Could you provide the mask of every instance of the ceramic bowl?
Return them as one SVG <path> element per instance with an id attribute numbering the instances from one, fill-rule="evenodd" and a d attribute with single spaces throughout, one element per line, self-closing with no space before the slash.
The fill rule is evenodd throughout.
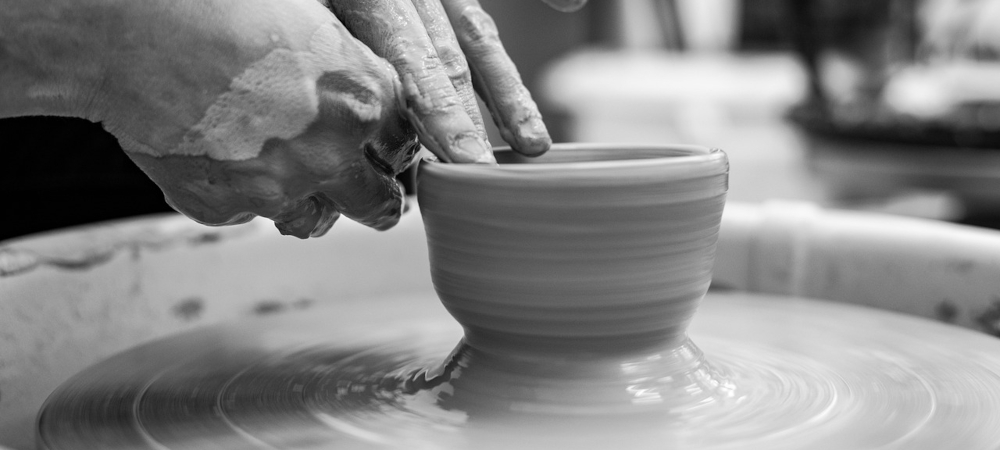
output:
<path id="1" fill-rule="evenodd" d="M 716 242 L 727 186 L 728 163 L 723 151 L 693 146 L 630 146 L 562 144 L 540 158 L 522 158 L 508 150 L 496 151 L 500 165 L 459 165 L 424 162 L 419 175 L 419 200 L 427 234 L 433 283 L 445 306 L 466 329 L 468 342 L 484 346 L 532 343 L 532 350 L 596 350 L 621 351 L 621 347 L 658 346 L 679 338 L 709 285 Z"/>
<path id="2" fill-rule="evenodd" d="M 622 377 L 618 368 L 624 359 L 641 359 L 657 353 L 655 367 L 645 367 L 652 373 L 688 376 L 702 369 L 700 352 L 686 338 L 685 330 L 710 284 L 716 242 L 727 189 L 728 162 L 722 150 L 693 146 L 643 146 L 588 144 L 561 144 L 539 158 L 523 158 L 508 150 L 496 150 L 498 165 L 459 165 L 423 161 L 418 177 L 418 194 L 427 237 L 432 281 L 442 303 L 465 329 L 465 341 L 458 353 L 469 362 L 454 397 L 461 397 L 464 382 L 470 391 L 502 393 L 509 400 L 555 410 L 595 407 L 604 413 L 618 407 L 629 410 L 631 400 L 624 386 L 635 378 Z M 488 373 L 478 378 L 512 383 L 505 389 L 477 389 L 477 369 Z M 558 381 L 583 378 L 586 392 L 574 392 L 571 384 Z M 523 398 L 510 400 L 511 392 L 531 392 Z M 544 395 L 538 394 L 540 385 L 555 387 Z M 491 403 L 479 397 L 473 403 Z M 562 400 L 534 401 L 543 397 Z"/>

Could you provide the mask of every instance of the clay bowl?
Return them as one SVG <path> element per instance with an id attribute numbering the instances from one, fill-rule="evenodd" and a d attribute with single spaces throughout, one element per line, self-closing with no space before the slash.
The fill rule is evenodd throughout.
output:
<path id="1" fill-rule="evenodd" d="M 675 407 L 707 400 L 721 383 L 711 375 L 700 353 L 684 332 L 709 286 L 716 243 L 727 187 L 728 160 L 721 150 L 692 146 L 628 146 L 561 144 L 542 157 L 529 159 L 501 149 L 496 152 L 499 165 L 456 165 L 423 161 L 418 178 L 419 201 L 426 230 L 433 284 L 444 306 L 464 328 L 464 341 L 454 355 L 463 370 L 455 380 L 451 402 L 467 410 L 552 412 L 574 414 L 632 412 L 643 407 L 629 388 L 641 373 L 666 381 L 653 387 Z"/>

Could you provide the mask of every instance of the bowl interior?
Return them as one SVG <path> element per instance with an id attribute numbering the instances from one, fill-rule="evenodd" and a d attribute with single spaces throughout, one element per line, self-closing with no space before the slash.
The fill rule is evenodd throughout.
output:
<path id="1" fill-rule="evenodd" d="M 598 162 L 622 161 L 685 157 L 705 155 L 718 151 L 706 147 L 679 145 L 664 146 L 660 145 L 599 144 L 598 144 L 565 143 L 567 144 L 554 144 L 549 152 L 537 157 L 527 157 L 514 152 L 508 147 L 499 147 L 493 150 L 499 165 L 527 165 Z"/>

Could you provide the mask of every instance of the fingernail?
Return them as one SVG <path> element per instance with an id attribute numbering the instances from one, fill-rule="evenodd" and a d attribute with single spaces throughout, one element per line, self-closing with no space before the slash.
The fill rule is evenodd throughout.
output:
<path id="1" fill-rule="evenodd" d="M 477 164 L 483 164 L 496 165 L 498 164 L 493 153 L 491 151 L 487 151 L 487 153 L 483 154 L 479 159 L 474 162 Z"/>
<path id="2" fill-rule="evenodd" d="M 551 145 L 551 139 L 544 123 L 540 117 L 535 116 L 522 123 L 518 127 L 518 133 L 521 143 L 520 153 L 530 156 L 534 156 L 539 155 L 548 151 Z"/>
<path id="3" fill-rule="evenodd" d="M 474 136 L 464 136 L 453 143 L 452 152 L 455 155 L 454 162 L 459 163 L 496 163 L 492 153 L 478 137 Z"/>

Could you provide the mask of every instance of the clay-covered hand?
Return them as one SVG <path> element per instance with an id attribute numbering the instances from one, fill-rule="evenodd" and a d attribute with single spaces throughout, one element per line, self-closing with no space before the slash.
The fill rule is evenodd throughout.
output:
<path id="1" fill-rule="evenodd" d="M 174 208 L 202 223 L 220 225 L 244 222 L 257 215 L 272 218 L 282 232 L 303 238 L 323 234 L 341 214 L 378 230 L 393 226 L 401 215 L 404 198 L 394 176 L 408 165 L 418 148 L 416 134 L 399 108 L 402 90 L 394 68 L 351 35 L 335 16 L 315 0 L 55 0 L 49 1 L 17 0 L 0 17 L 0 80 L 8 84 L 0 89 L 0 115 L 50 114 L 81 116 L 100 123 L 118 139 L 131 158 L 159 185 Z"/>
<path id="2" fill-rule="evenodd" d="M 487 105 L 504 139 L 517 151 L 526 155 L 538 155 L 548 150 L 551 140 L 535 104 L 501 43 L 494 22 L 476 0 L 320 0 L 341 19 L 352 33 L 395 67 L 401 79 L 406 112 L 417 129 L 421 142 L 441 159 L 448 162 L 471 162 L 490 163 L 494 161 L 475 95 L 477 91 Z M 544 0 L 557 9 L 567 11 L 578 9 L 587 0 Z"/>
<path id="3" fill-rule="evenodd" d="M 393 176 L 407 165 L 417 148 L 413 126 L 426 146 L 443 160 L 455 162 L 493 162 L 472 87 L 472 79 L 494 114 L 505 139 L 517 150 L 528 155 L 543 153 L 551 143 L 536 108 L 499 40 L 495 25 L 475 0 L 185 0 L 48 0 L 13 0 L 0 10 L 0 115 L 70 115 L 98 121 L 115 134 L 132 159 L 161 187 L 172 206 L 200 222 L 215 225 L 240 223 L 259 215 L 274 219 L 280 231 L 302 237 L 322 235 L 341 214 L 381 230 L 393 226 L 400 214 L 404 198 Z M 544 0 L 561 10 L 575 9 L 586 0 Z M 333 9 L 349 24 L 351 33 L 323 5 Z"/>

